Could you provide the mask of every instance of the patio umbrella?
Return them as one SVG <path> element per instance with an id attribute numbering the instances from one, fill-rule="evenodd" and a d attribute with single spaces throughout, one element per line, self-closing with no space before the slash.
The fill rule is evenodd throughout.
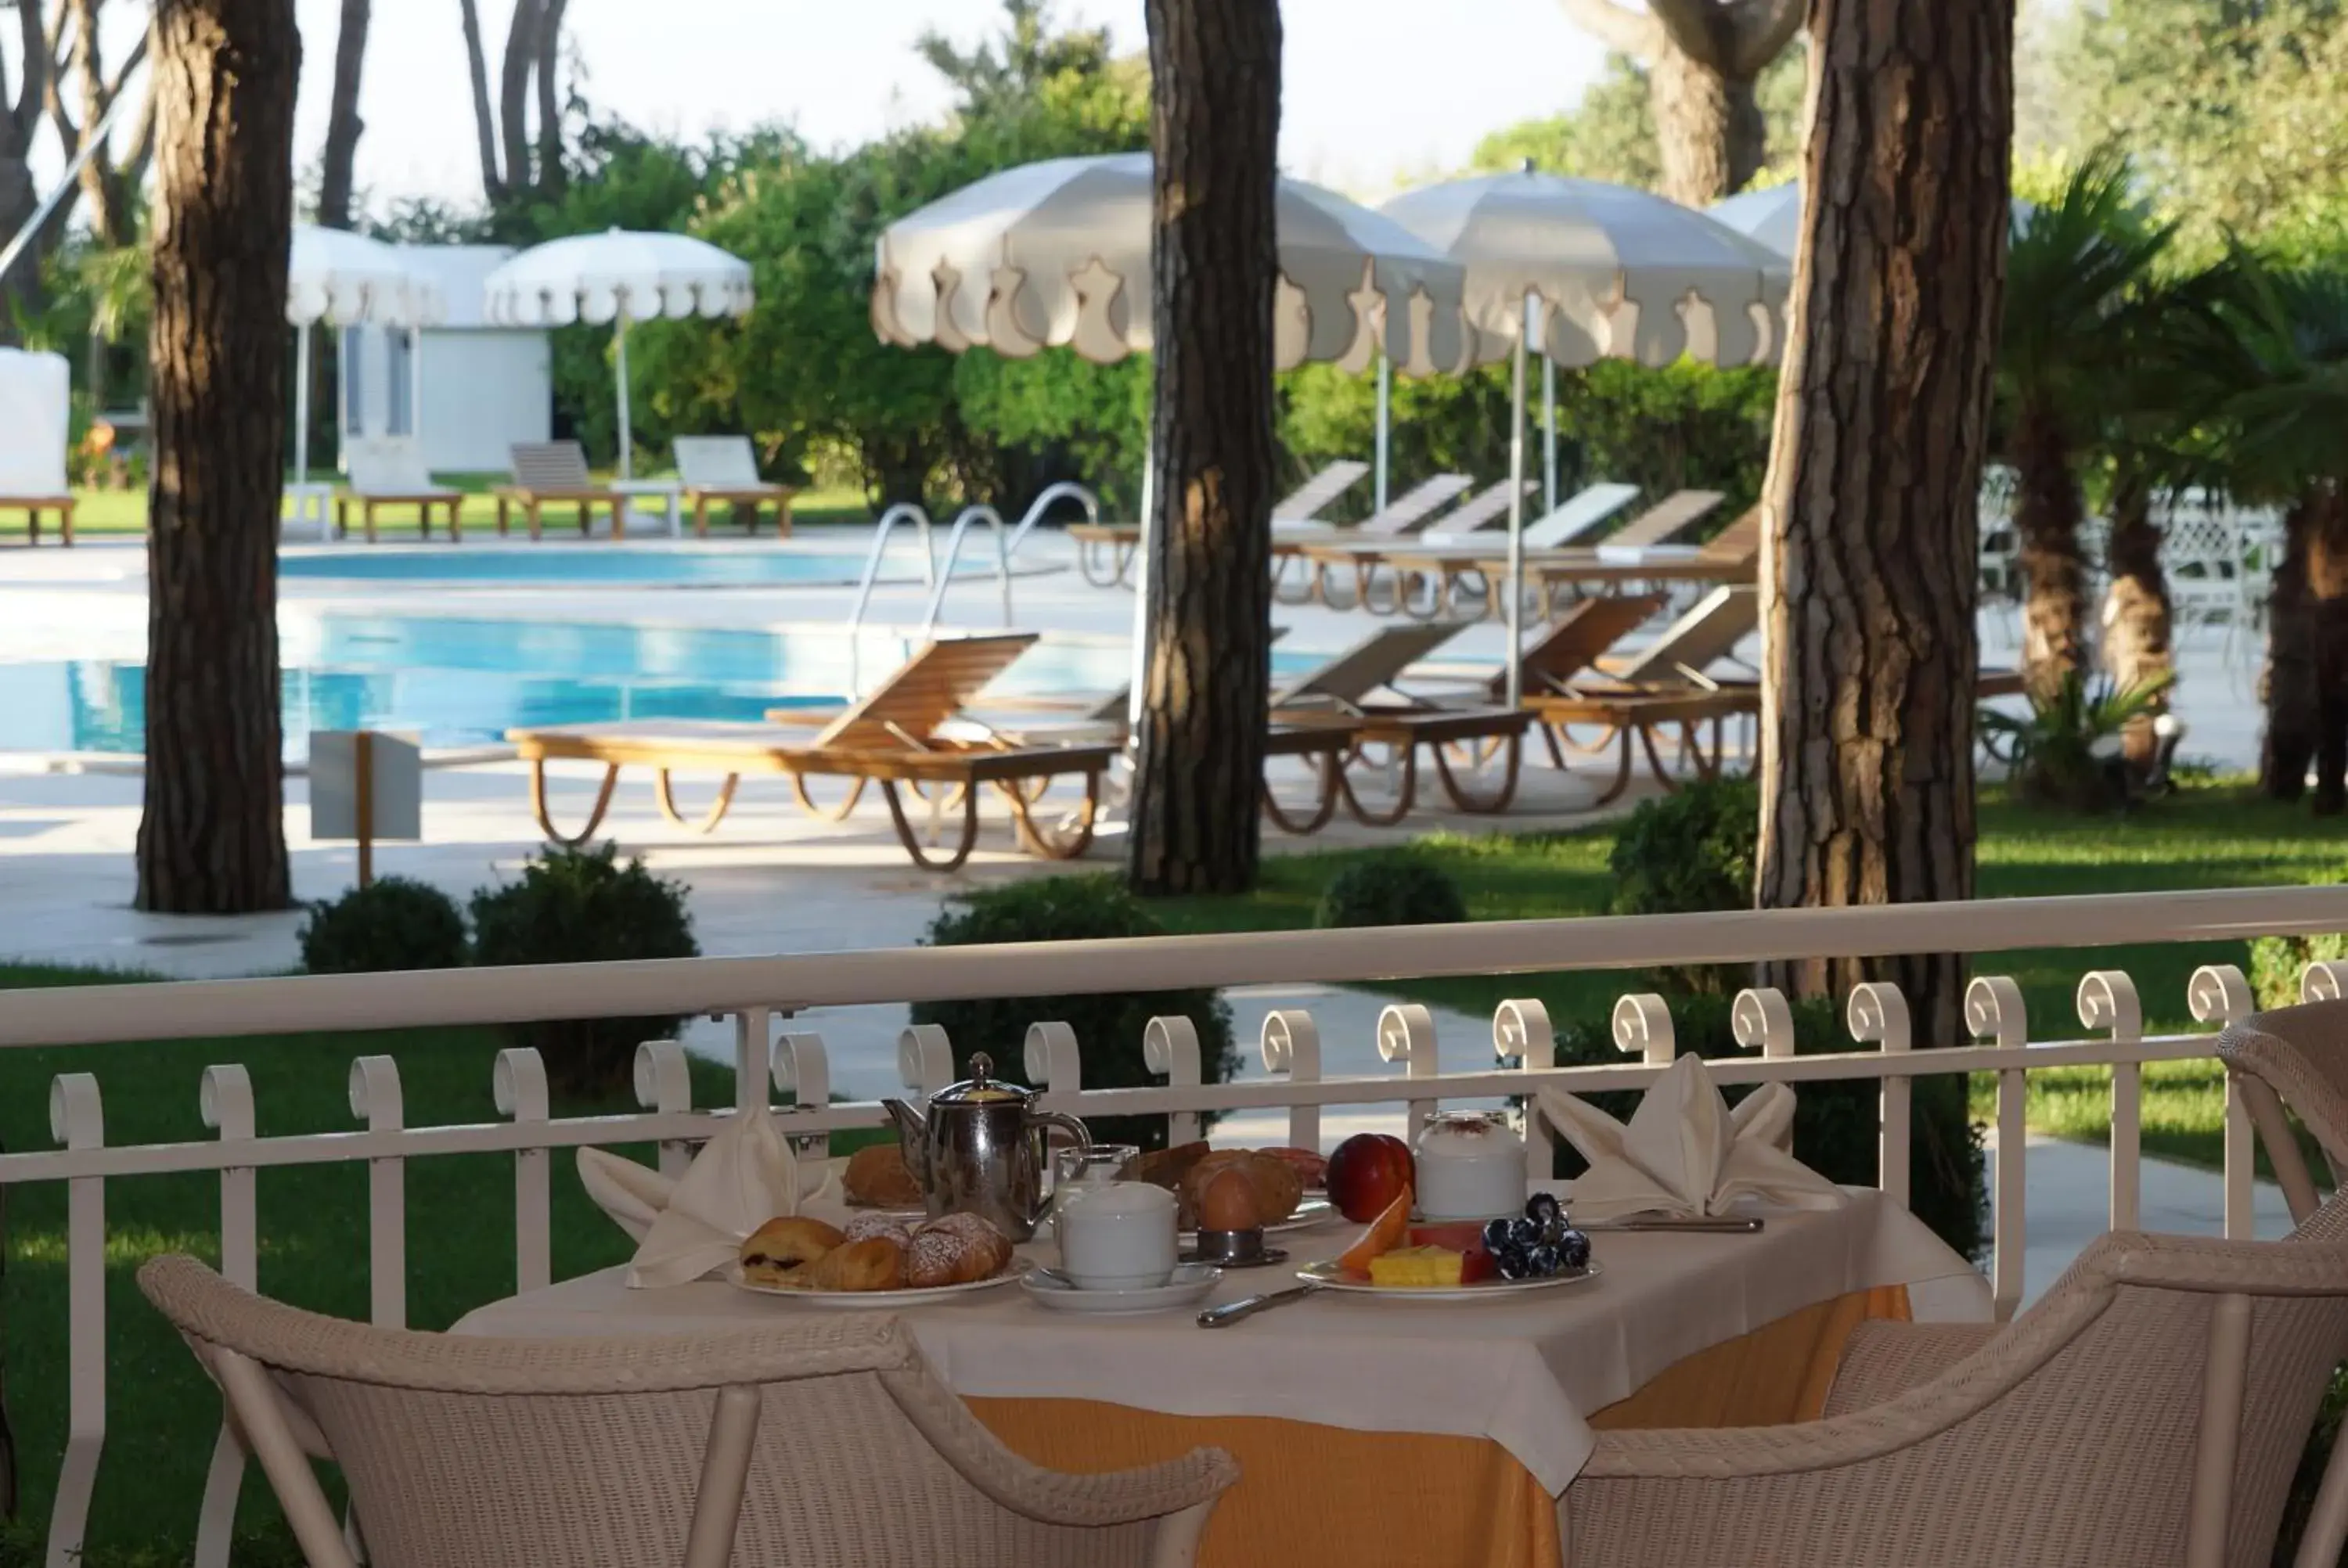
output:
<path id="1" fill-rule="evenodd" d="M 1705 210 L 1711 217 L 1788 258 L 1793 257 L 1801 231 L 1802 197 L 1798 180 L 1764 190 L 1750 190 L 1725 199 Z M 2033 204 L 2017 198 L 2011 200 L 2013 224 L 2018 228 L 2034 210 Z"/>
<path id="2" fill-rule="evenodd" d="M 1686 354 L 1725 366 L 1767 361 L 1779 351 L 1778 323 L 1790 281 L 1787 260 L 1702 214 L 1646 192 L 1601 182 L 1539 173 L 1529 166 L 1520 171 L 1453 180 L 1403 193 L 1381 210 L 1466 269 L 1465 313 L 1475 333 L 1478 361 L 1513 358 L 1509 592 L 1509 702 L 1520 695 L 1523 436 L 1526 352 L 1535 346 L 1552 363 L 1573 368 L 1612 356 L 1659 366 Z"/>
<path id="3" fill-rule="evenodd" d="M 295 455 L 296 483 L 306 483 L 311 384 L 310 333 L 321 322 L 334 328 L 369 324 L 407 330 L 415 334 L 410 392 L 420 409 L 421 367 L 420 329 L 446 319 L 446 302 L 435 281 L 413 272 L 396 248 L 353 232 L 301 225 L 294 229 L 289 261 L 286 319 L 297 331 Z"/>
<path id="4" fill-rule="evenodd" d="M 992 175 L 891 223 L 879 239 L 870 320 L 881 339 L 907 346 L 932 342 L 956 352 L 982 345 L 1018 358 L 1057 345 L 1105 364 L 1151 347 L 1151 157 L 1135 153 L 1045 160 Z M 1275 362 L 1282 369 L 1313 360 L 1365 370 L 1379 351 L 1414 374 L 1462 369 L 1474 344 L 1461 324 L 1463 271 L 1388 219 L 1317 185 L 1282 177 L 1274 195 L 1279 276 L 1274 314 Z M 1138 708 L 1146 653 L 1147 541 L 1138 553 L 1134 702 Z"/>
<path id="5" fill-rule="evenodd" d="M 756 302 L 749 264 L 709 243 L 681 233 L 613 231 L 566 237 L 527 249 L 504 262 L 485 280 L 484 318 L 496 325 L 547 327 L 577 323 L 614 323 L 620 469 L 623 481 L 633 478 L 626 330 L 632 321 L 746 314 Z"/>

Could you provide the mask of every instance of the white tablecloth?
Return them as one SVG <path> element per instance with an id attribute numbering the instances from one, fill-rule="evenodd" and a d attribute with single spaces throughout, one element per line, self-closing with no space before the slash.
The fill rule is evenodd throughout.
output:
<path id="1" fill-rule="evenodd" d="M 1196 1327 L 1190 1312 L 1129 1317 L 1083 1317 L 1038 1307 L 1014 1284 L 903 1315 L 940 1375 L 963 1397 L 1095 1399 L 1179 1415 L 1275 1417 L 1351 1429 L 1480 1436 L 1500 1443 L 1551 1493 L 1561 1493 L 1594 1446 L 1584 1415 L 1624 1398 L 1681 1358 L 1838 1296 L 1877 1286 L 1908 1286 L 1917 1318 L 1986 1320 L 1991 1302 L 1982 1277 L 1905 1211 L 1862 1189 L 1844 1210 L 1771 1214 L 1759 1235 L 1618 1233 L 1592 1236 L 1602 1276 L 1583 1285 L 1446 1306 L 1325 1293 L 1219 1330 Z M 465 1317 L 454 1332 L 516 1337 L 637 1335 L 705 1331 L 819 1310 L 709 1280 L 662 1290 L 629 1290 L 617 1266 L 491 1305 Z M 1334 1255 L 1356 1231 L 1342 1224 L 1282 1236 L 1296 1263 Z M 1285 1269 L 1229 1270 L 1212 1299 L 1223 1301 L 1294 1282 Z"/>

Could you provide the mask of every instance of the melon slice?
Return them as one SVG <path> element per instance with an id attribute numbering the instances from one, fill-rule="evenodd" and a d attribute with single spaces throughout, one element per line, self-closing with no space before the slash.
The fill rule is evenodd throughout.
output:
<path id="1" fill-rule="evenodd" d="M 1368 1277 L 1371 1260 L 1402 1245 L 1408 1230 L 1415 1194 L 1407 1186 L 1369 1225 L 1363 1235 L 1336 1261 L 1341 1270 L 1353 1276 Z"/>

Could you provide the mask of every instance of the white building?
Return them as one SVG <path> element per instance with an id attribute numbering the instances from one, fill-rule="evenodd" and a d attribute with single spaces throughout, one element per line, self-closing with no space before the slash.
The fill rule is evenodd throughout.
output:
<path id="1" fill-rule="evenodd" d="M 438 473 L 502 472 L 508 468 L 511 444 L 548 440 L 551 418 L 551 348 L 545 330 L 490 327 L 483 322 L 483 281 L 514 252 L 510 246 L 396 246 L 411 267 L 438 280 L 447 302 L 446 323 L 422 332 L 422 454 L 426 469 Z M 345 329 L 341 344 L 338 402 L 344 440 L 412 438 L 416 392 L 410 335 L 405 331 L 371 326 Z"/>

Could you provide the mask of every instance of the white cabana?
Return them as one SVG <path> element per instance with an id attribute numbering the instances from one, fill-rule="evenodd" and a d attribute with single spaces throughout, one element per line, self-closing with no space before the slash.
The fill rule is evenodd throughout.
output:
<path id="1" fill-rule="evenodd" d="M 1152 159 L 1147 152 L 1053 159 L 1000 171 L 897 220 L 880 238 L 870 318 L 880 338 L 906 346 L 932 342 L 955 352 L 983 345 L 1018 358 L 1062 345 L 1100 364 L 1151 348 Z M 1326 189 L 1282 176 L 1274 191 L 1279 276 L 1274 311 L 1275 364 L 1282 368 L 1324 360 L 1358 372 L 1383 354 L 1413 374 L 1463 369 L 1473 345 L 1462 319 L 1463 271 L 1393 221 Z M 1131 701 L 1138 720 L 1147 665 L 1149 493 L 1145 467 Z"/>
<path id="2" fill-rule="evenodd" d="M 1802 220 L 1802 194 L 1798 180 L 1763 190 L 1749 190 L 1716 202 L 1706 210 L 1711 217 L 1787 258 L 1792 258 L 1799 241 Z M 2018 229 L 2034 209 L 2029 201 L 2012 200 L 2012 223 Z"/>
<path id="3" fill-rule="evenodd" d="M 320 323 L 335 328 L 370 324 L 410 332 L 414 354 L 421 360 L 421 329 L 445 320 L 448 305 L 436 282 L 411 271 L 396 248 L 354 232 L 300 225 L 293 232 L 289 261 L 286 320 L 297 329 L 295 485 L 306 487 L 311 376 L 310 333 Z M 421 395 L 420 363 L 411 374 L 411 396 Z"/>
<path id="4" fill-rule="evenodd" d="M 14 505 L 31 500 L 67 500 L 71 495 L 67 465 L 70 419 L 70 370 L 66 357 L 54 353 L 0 347 L 0 503 Z"/>
<path id="5" fill-rule="evenodd" d="M 1478 361 L 1514 358 L 1509 538 L 1508 699 L 1513 705 L 1519 694 L 1526 353 L 1536 346 L 1549 363 L 1579 367 L 1610 356 L 1661 366 L 1685 354 L 1724 366 L 1767 362 L 1778 353 L 1790 272 L 1784 258 L 1705 216 L 1649 193 L 1602 182 L 1543 174 L 1528 168 L 1519 171 L 1454 180 L 1406 192 L 1387 202 L 1382 210 L 1465 269 L 1465 313 L 1475 332 Z"/>
<path id="6" fill-rule="evenodd" d="M 485 283 L 485 320 L 498 326 L 550 327 L 579 323 L 614 324 L 620 471 L 623 482 L 633 478 L 626 333 L 631 321 L 744 315 L 756 303 L 750 264 L 705 241 L 676 232 L 613 231 L 565 237 L 522 251 L 491 273 Z"/>

